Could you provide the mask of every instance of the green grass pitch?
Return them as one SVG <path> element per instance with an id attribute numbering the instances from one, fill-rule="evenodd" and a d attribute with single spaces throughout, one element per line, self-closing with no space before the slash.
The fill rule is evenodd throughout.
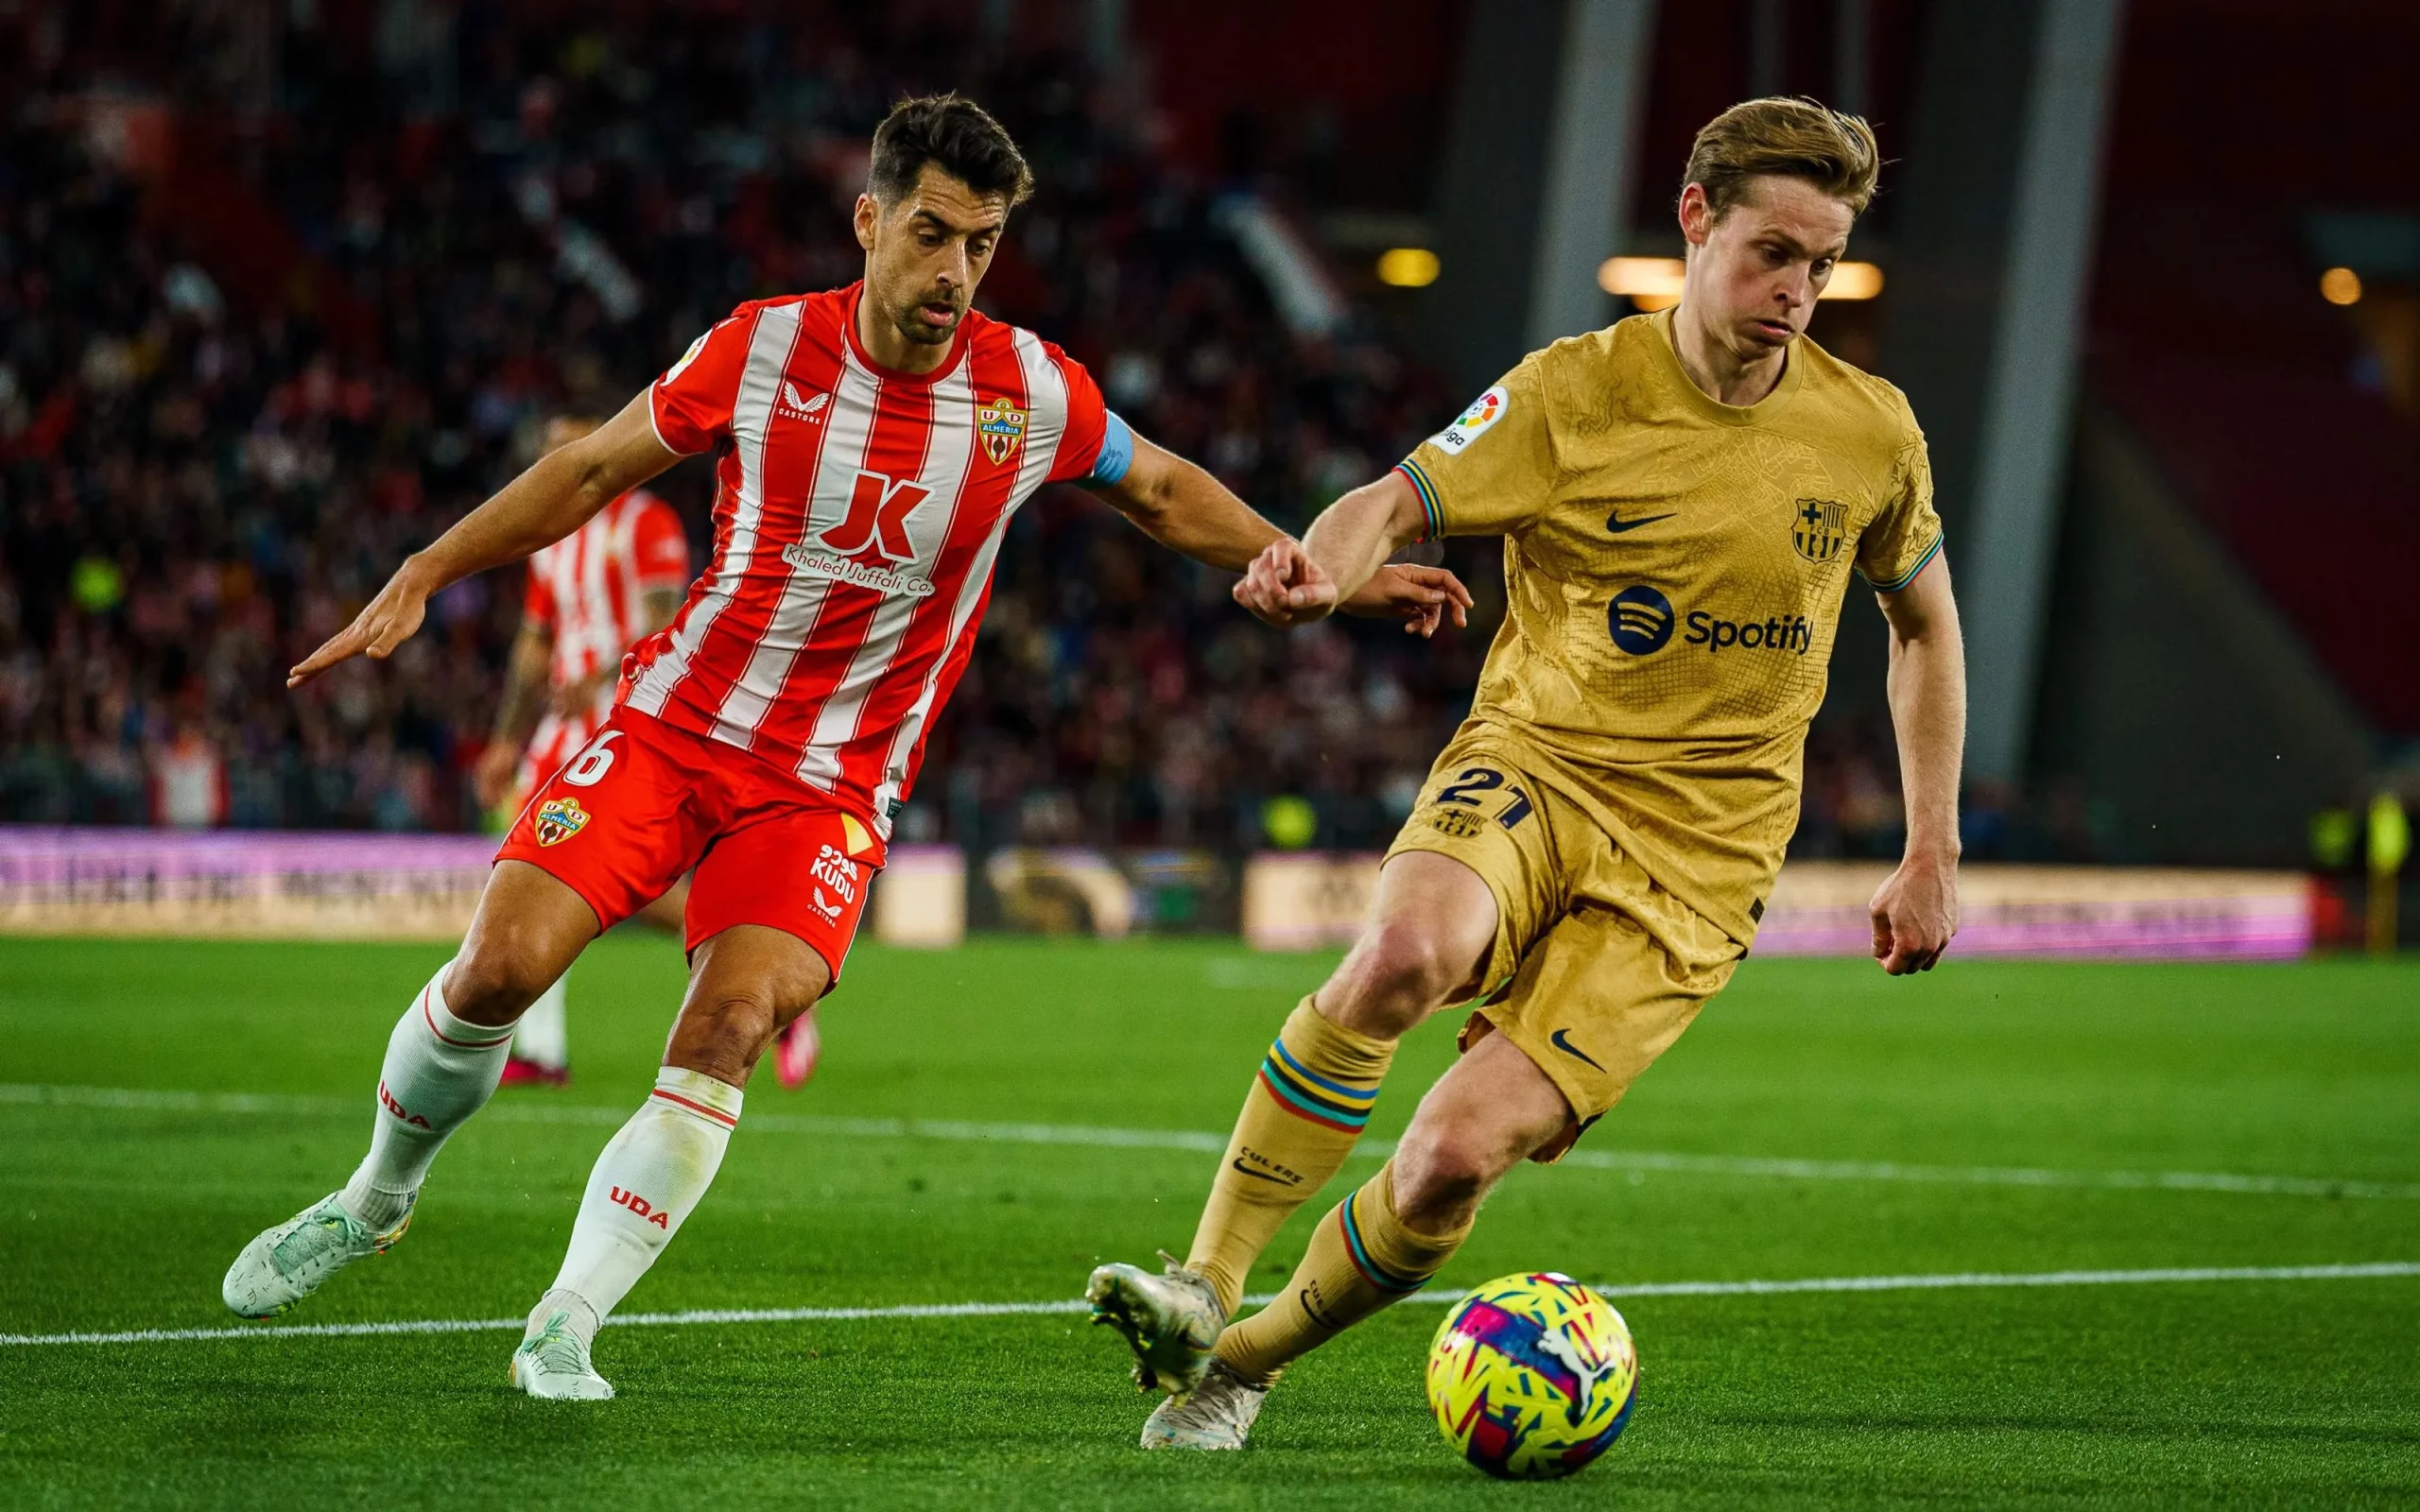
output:
<path id="1" fill-rule="evenodd" d="M 1419 1369 L 1439 1307 L 1405 1304 L 1299 1365 L 1239 1456 L 1148 1456 L 1132 1446 L 1144 1413 L 1114 1337 L 1063 1314 L 610 1329 L 597 1357 L 622 1396 L 600 1407 L 530 1402 L 507 1389 L 507 1332 L 0 1346 L 0 1505 L 1107 1507 L 2391 1505 L 2420 1499 L 2420 1276 L 1626 1298 L 1647 1373 L 1632 1427 L 1605 1462 L 1558 1486 L 1495 1486 L 1451 1457 L 1426 1415 Z M 2420 961 L 2249 968 L 1952 962 L 1927 978 L 1890 982 L 1864 962 L 1754 961 L 1585 1145 L 1599 1163 L 1515 1174 L 1439 1286 L 1547 1266 L 1606 1283 L 2420 1262 Z M 1230 944 L 984 942 L 933 955 L 863 949 L 825 1014 L 823 1069 L 796 1097 L 760 1078 L 714 1194 L 625 1311 L 1071 1299 L 1093 1263 L 1184 1246 L 1213 1159 L 1196 1150 L 885 1130 L 879 1119 L 1222 1131 L 1271 1032 L 1326 959 L 1246 956 Z M 359 1155 L 387 1028 L 444 951 L 402 947 L 2 941 L 0 966 L 0 1333 L 225 1327 L 217 1278 L 247 1237 L 334 1187 Z M 643 1096 L 682 980 L 678 952 L 661 939 L 612 937 L 593 950 L 572 981 L 573 1087 L 507 1093 L 446 1150 L 403 1246 L 345 1274 L 285 1323 L 498 1318 L 522 1314 L 553 1274 L 587 1168 L 614 1123 Z M 1451 1053 L 1452 1023 L 1436 1022 L 1407 1043 L 1373 1128 L 1392 1135 Z M 2111 1170 L 2324 1178 L 2345 1187 L 2233 1190 L 2091 1184 Z M 263 1103 L 57 1097 L 60 1086 L 273 1095 Z M 1666 1155 L 1925 1165 L 1928 1174 L 1661 1160 Z M 1263 1284 L 1283 1279 L 1320 1200 L 1277 1239 Z M 1961 1174 L 1978 1166 L 2086 1174 L 2030 1184 Z"/>

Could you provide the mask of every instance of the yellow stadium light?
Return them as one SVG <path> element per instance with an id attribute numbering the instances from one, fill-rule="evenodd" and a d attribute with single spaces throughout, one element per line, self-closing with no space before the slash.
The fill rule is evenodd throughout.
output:
<path id="1" fill-rule="evenodd" d="M 1606 259 L 1599 268 L 1598 282 L 1606 293 L 1629 298 L 1642 309 L 1654 311 L 1677 302 L 1682 290 L 1685 266 L 1680 259 L 1617 256 Z"/>
<path id="2" fill-rule="evenodd" d="M 2359 301 L 2362 295 L 2362 286 L 2358 274 L 2348 267 L 2338 266 L 2327 269 L 2322 276 L 2320 282 L 2321 296 L 2329 303 L 2341 306 L 2349 306 Z"/>
<path id="3" fill-rule="evenodd" d="M 1836 265 L 1821 299 L 1860 301 L 1875 298 L 1884 286 L 1884 276 L 1877 265 L 1862 262 L 1843 261 Z"/>
<path id="4" fill-rule="evenodd" d="M 1377 260 L 1376 274 L 1380 282 L 1392 286 L 1412 288 L 1424 287 L 1433 283 L 1440 274 L 1440 262 L 1435 252 L 1424 248 L 1404 247 L 1386 249 Z"/>

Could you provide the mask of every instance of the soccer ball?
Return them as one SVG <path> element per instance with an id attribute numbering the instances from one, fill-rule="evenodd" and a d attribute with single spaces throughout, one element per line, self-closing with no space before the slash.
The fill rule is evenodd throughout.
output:
<path id="1" fill-rule="evenodd" d="M 1442 1433 L 1467 1460 L 1491 1475 L 1504 1479 L 1551 1479 L 1572 1474 L 1602 1453 L 1623 1431 L 1635 1400 L 1638 1372 L 1635 1348 L 1624 1319 L 1602 1297 L 1564 1275 L 1548 1272 L 1503 1277 L 1473 1290 L 1456 1304 L 1434 1337 L 1426 1367 L 1426 1394 Z"/>

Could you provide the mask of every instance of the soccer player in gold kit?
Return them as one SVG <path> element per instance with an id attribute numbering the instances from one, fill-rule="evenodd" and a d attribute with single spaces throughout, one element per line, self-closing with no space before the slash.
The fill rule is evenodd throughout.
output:
<path id="1" fill-rule="evenodd" d="M 1449 534 L 1502 535 L 1508 606 L 1465 723 L 1442 754 L 1381 871 L 1371 924 L 1342 964 L 1288 1020 L 1253 1082 L 1186 1261 L 1159 1276 L 1127 1264 L 1098 1268 L 1087 1295 L 1133 1346 L 1141 1383 L 1169 1392 L 1143 1432 L 1145 1447 L 1241 1448 L 1268 1391 L 1290 1361 L 1426 1282 L 1466 1238 L 1483 1195 L 1521 1160 L 1556 1160 L 1685 1029 L 1748 950 L 1798 814 L 1805 734 L 1823 696 L 1841 607 L 1853 570 L 1876 592 L 1891 630 L 1890 696 L 1908 809 L 1905 859 L 1872 902 L 1875 957 L 1893 976 L 1930 969 L 1956 933 L 1957 792 L 1965 713 L 1961 639 L 1921 433 L 1902 394 L 1807 340 L 1806 321 L 1875 188 L 1879 162 L 1866 123 L 1806 101 L 1763 98 L 1729 109 L 1697 135 L 1677 210 L 1688 254 L 1679 303 L 1535 352 L 1392 472 L 1337 501 L 1301 541 L 1272 544 L 1236 589 L 1239 602 L 1280 627 L 1322 618 L 1405 544 Z M 1272 1305 L 1232 1323 L 1252 1264 L 1277 1227 L 1340 1169 L 1371 1110 L 1398 1038 L 1441 1007 L 1485 995 L 1461 1032 L 1462 1057 L 1428 1091 L 1392 1160 L 1317 1225 L 1297 1272 Z"/>

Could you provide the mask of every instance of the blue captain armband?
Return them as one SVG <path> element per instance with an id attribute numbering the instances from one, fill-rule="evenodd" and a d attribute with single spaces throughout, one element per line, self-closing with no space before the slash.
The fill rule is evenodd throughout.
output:
<path id="1" fill-rule="evenodd" d="M 1087 487 L 1113 487 L 1123 480 L 1132 463 L 1135 440 L 1130 426 L 1113 411 L 1105 411 L 1105 429 L 1100 448 L 1092 470 L 1081 481 Z"/>

